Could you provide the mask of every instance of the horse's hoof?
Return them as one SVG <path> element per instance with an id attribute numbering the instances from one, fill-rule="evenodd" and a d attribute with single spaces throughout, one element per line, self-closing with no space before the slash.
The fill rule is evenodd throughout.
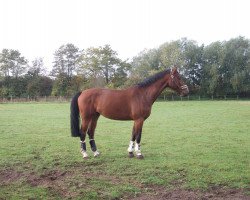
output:
<path id="1" fill-rule="evenodd" d="M 128 156 L 129 158 L 133 158 L 134 157 L 134 153 L 133 152 L 129 152 Z"/>
<path id="2" fill-rule="evenodd" d="M 137 159 L 143 159 L 145 157 L 141 154 L 137 155 L 136 154 Z"/>
<path id="3" fill-rule="evenodd" d="M 82 151 L 81 152 L 81 153 L 83 157 L 83 159 L 88 159 L 88 154 L 86 152 Z"/>
<path id="4" fill-rule="evenodd" d="M 100 156 L 100 153 L 97 151 L 94 152 L 94 157 L 96 157 Z"/>

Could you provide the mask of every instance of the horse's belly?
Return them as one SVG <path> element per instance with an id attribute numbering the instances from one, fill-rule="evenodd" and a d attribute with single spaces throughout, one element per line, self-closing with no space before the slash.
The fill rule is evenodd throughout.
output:
<path id="1" fill-rule="evenodd" d="M 117 120 L 131 120 L 131 117 L 129 113 L 120 108 L 114 108 L 110 109 L 103 109 L 98 111 L 98 113 L 99 113 L 103 116 L 110 119 Z"/>
<path id="2" fill-rule="evenodd" d="M 117 120 L 131 120 L 131 111 L 128 105 L 124 104 L 122 104 L 114 102 L 102 102 L 96 109 L 98 113 L 99 113 L 103 116 L 110 119 Z"/>
<path id="3" fill-rule="evenodd" d="M 112 115 L 108 115 L 102 114 L 103 116 L 109 119 L 116 120 L 132 120 L 132 118 L 128 116 L 123 116 L 119 115 L 121 116 Z"/>

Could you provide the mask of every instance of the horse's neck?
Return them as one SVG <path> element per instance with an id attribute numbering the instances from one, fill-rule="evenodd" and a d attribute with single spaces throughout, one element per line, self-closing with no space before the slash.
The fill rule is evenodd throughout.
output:
<path id="1" fill-rule="evenodd" d="M 158 80 L 154 83 L 153 84 L 148 86 L 149 87 L 144 88 L 144 91 L 146 95 L 147 100 L 148 98 L 149 103 L 153 104 L 158 97 L 162 92 L 168 85 L 168 81 L 167 80 L 168 78 L 166 76 L 164 77 L 163 78 Z"/>

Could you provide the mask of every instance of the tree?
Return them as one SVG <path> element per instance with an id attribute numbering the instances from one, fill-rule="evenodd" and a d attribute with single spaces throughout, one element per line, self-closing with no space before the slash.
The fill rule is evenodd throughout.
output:
<path id="1" fill-rule="evenodd" d="M 3 75 L 3 79 L 2 79 L 0 84 L 1 86 L 1 95 L 4 97 L 11 97 L 9 96 L 17 97 L 21 97 L 25 95 L 26 95 L 26 89 L 27 83 L 26 79 L 22 76 L 26 70 L 27 66 L 27 61 L 21 54 L 18 50 L 7 49 L 3 49 L 1 53 L 0 54 L 0 74 Z"/>
<path id="2" fill-rule="evenodd" d="M 6 76 L 3 81 L 2 80 L 0 84 L 1 88 L 1 93 L 2 97 L 8 98 L 12 96 L 13 97 L 27 97 L 27 92 L 26 88 L 28 83 L 28 80 L 24 77 L 17 77 Z"/>
<path id="3" fill-rule="evenodd" d="M 64 96 L 71 92 L 66 91 L 70 87 L 72 79 L 72 78 L 76 73 L 78 70 L 78 60 L 80 56 L 81 51 L 78 50 L 80 49 L 72 44 L 65 44 L 67 45 L 63 45 L 55 52 L 54 57 L 54 65 L 52 71 L 52 75 L 57 78 L 55 79 L 53 87 L 52 94 L 58 96 Z"/>
<path id="4" fill-rule="evenodd" d="M 238 37 L 230 40 L 226 42 L 224 42 L 224 49 L 225 49 L 223 62 L 222 65 L 222 72 L 224 87 L 226 94 L 238 93 L 236 94 L 244 93 L 250 90 L 250 41 L 242 37 Z"/>
<path id="5" fill-rule="evenodd" d="M 87 88 L 88 81 L 84 76 L 80 75 L 76 75 L 71 78 L 70 85 L 67 86 L 66 92 L 66 96 L 73 96 L 74 94 Z"/>
<path id="6" fill-rule="evenodd" d="M 10 60 L 10 54 L 8 49 L 3 49 L 1 53 L 0 54 L 0 73 L 4 76 L 6 76 L 4 77 L 10 76 L 10 63 L 9 58 Z"/>
<path id="7" fill-rule="evenodd" d="M 48 96 L 52 95 L 51 94 L 53 83 L 52 79 L 46 76 L 45 77 L 46 70 L 44 66 L 44 63 L 42 58 L 36 58 L 36 59 L 32 61 L 32 64 L 29 69 L 25 77 L 28 81 L 27 88 L 27 94 L 31 97 Z"/>
<path id="8" fill-rule="evenodd" d="M 2 52 L 1 54 L 0 52 L 0 71 L 5 77 L 8 76 L 12 76 L 16 78 L 23 74 L 26 70 L 27 65 L 27 61 L 21 54 L 18 50 L 7 49 L 3 49 Z"/>
<path id="9" fill-rule="evenodd" d="M 178 41 L 167 42 L 162 45 L 159 47 L 160 55 L 160 62 L 162 66 L 161 69 L 163 68 L 167 68 L 175 66 L 179 66 L 180 67 L 184 65 L 184 57 L 183 53 L 182 44 L 181 40 L 176 40 Z"/>
<path id="10" fill-rule="evenodd" d="M 124 84 L 128 79 L 128 72 L 129 72 L 131 68 L 131 64 L 126 61 L 122 61 L 124 62 L 121 62 L 119 68 L 118 66 L 114 73 L 112 78 L 111 83 L 113 85 L 109 85 L 110 88 L 122 88 L 126 85 Z"/>
<path id="11" fill-rule="evenodd" d="M 34 76 L 41 76 L 46 74 L 46 69 L 44 65 L 43 58 L 36 58 L 36 59 L 32 61 L 32 66 L 29 67 L 28 74 Z"/>
<path id="12" fill-rule="evenodd" d="M 123 61 L 117 57 L 117 52 L 111 49 L 110 45 L 106 45 L 102 47 L 94 48 L 92 47 L 85 50 L 82 54 L 79 60 L 79 64 L 81 67 L 78 73 L 83 74 L 92 79 L 100 79 L 104 78 L 105 82 L 106 85 L 110 83 L 112 79 L 119 70 L 124 72 L 124 61 Z M 124 75 L 125 77 L 125 72 Z"/>
<path id="13" fill-rule="evenodd" d="M 219 95 L 223 93 L 222 74 L 221 72 L 223 59 L 224 55 L 224 48 L 222 43 L 218 41 L 213 43 L 212 43 L 204 48 L 203 61 L 204 63 L 202 77 L 202 92 L 205 94 L 215 95 Z"/>
<path id="14" fill-rule="evenodd" d="M 53 86 L 52 91 L 52 95 L 55 96 L 66 96 L 67 92 L 67 88 L 69 84 L 69 82 L 67 78 L 66 74 L 60 73 L 55 80 Z"/>
<path id="15" fill-rule="evenodd" d="M 184 63 L 182 68 L 182 72 L 191 89 L 191 91 L 195 91 L 200 89 L 201 84 L 203 65 L 203 61 L 202 56 L 203 58 L 203 53 L 204 45 L 199 46 L 196 42 L 192 40 L 188 40 L 184 38 L 184 39 L 181 40 L 181 46 L 183 54 Z"/>
<path id="16" fill-rule="evenodd" d="M 66 78 L 70 79 L 77 70 L 77 62 L 81 52 L 79 50 L 79 48 L 78 48 L 72 44 L 65 44 L 67 45 L 63 45 L 55 52 L 54 57 L 54 63 L 52 71 L 52 75 L 56 77 L 63 74 L 67 77 Z"/>
<path id="17" fill-rule="evenodd" d="M 52 79 L 48 78 L 50 77 L 42 76 L 37 76 L 31 80 L 27 85 L 27 92 L 30 97 L 34 97 L 49 96 L 51 95 L 53 83 Z"/>
<path id="18" fill-rule="evenodd" d="M 207 91 L 208 94 L 216 95 L 239 94 L 245 94 L 249 91 L 250 81 L 250 66 L 249 62 L 250 58 L 250 42 L 242 37 L 238 37 L 228 41 L 220 42 L 215 42 L 205 47 L 204 50 L 203 60 L 204 62 L 202 78 L 202 85 L 203 91 Z"/>
<path id="19" fill-rule="evenodd" d="M 119 66 L 120 66 L 121 61 L 118 57 L 117 59 L 117 52 L 113 51 L 109 45 L 105 45 L 104 47 L 99 48 L 99 55 L 100 63 L 99 68 L 103 75 L 104 75 L 106 83 L 107 84 L 109 83 L 111 78 L 114 74 L 115 73 L 115 69 Z"/>
<path id="20" fill-rule="evenodd" d="M 136 74 L 142 77 L 143 78 L 147 77 L 150 73 L 150 71 L 155 71 L 159 70 L 160 66 L 160 58 L 159 51 L 156 49 L 144 50 L 144 51 L 140 52 L 138 56 L 134 57 L 131 64 L 132 66 L 132 74 Z"/>

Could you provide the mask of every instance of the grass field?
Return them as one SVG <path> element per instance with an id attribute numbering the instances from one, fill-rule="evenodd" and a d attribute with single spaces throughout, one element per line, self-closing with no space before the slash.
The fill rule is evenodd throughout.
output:
<path id="1" fill-rule="evenodd" d="M 60 199 L 64 198 L 83 199 L 129 199 L 146 197 L 143 199 L 171 197 L 171 191 L 182 193 L 186 191 L 198 193 L 198 198 L 205 194 L 214 195 L 213 190 L 233 191 L 243 198 L 248 198 L 250 181 L 250 101 L 184 101 L 182 102 L 158 102 L 154 104 L 150 118 L 144 124 L 142 138 L 142 152 L 145 156 L 145 160 L 129 159 L 126 152 L 129 142 L 133 123 L 129 121 L 113 121 L 101 117 L 98 123 L 95 140 L 102 155 L 98 158 L 94 158 L 89 149 L 90 159 L 83 160 L 80 153 L 79 139 L 70 137 L 69 124 L 69 103 L 34 103 L 0 104 L 0 199 Z"/>

